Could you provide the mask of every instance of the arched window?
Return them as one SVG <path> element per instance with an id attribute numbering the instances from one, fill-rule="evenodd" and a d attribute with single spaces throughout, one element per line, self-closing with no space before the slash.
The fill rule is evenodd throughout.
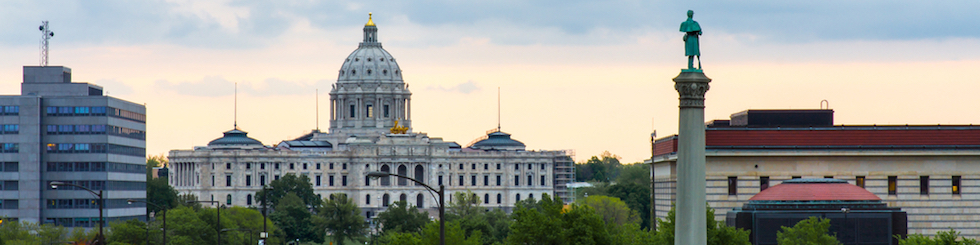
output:
<path id="1" fill-rule="evenodd" d="M 383 177 L 379 177 L 381 178 L 381 182 L 380 180 L 382 186 L 390 186 L 390 176 L 387 176 Z M 386 163 L 384 166 L 383 164 L 380 171 L 382 172 L 389 173 L 391 172 L 389 167 Z"/>
<path id="2" fill-rule="evenodd" d="M 484 199 L 484 204 L 489 204 L 489 200 L 490 198 L 489 194 L 485 194 Z"/>
<path id="3" fill-rule="evenodd" d="M 226 205 L 231 205 L 232 201 L 232 197 L 229 193 L 226 197 Z"/>
<path id="4" fill-rule="evenodd" d="M 534 198 L 533 193 L 528 195 L 530 196 L 528 198 L 531 200 L 535 199 Z"/>
<path id="5" fill-rule="evenodd" d="M 356 105 L 352 104 L 348 106 L 350 107 L 349 115 L 349 118 L 355 118 L 356 116 Z"/>
<path id="6" fill-rule="evenodd" d="M 246 200 L 246 205 L 252 205 L 252 195 L 250 194 L 248 194 Z"/>
<path id="7" fill-rule="evenodd" d="M 424 208 L 424 195 L 422 194 L 418 194 L 416 198 L 416 206 L 419 208 Z"/>
<path id="8" fill-rule="evenodd" d="M 404 202 L 408 203 L 407 202 L 407 195 L 405 194 L 401 194 L 399 197 L 399 201 Z"/>
<path id="9" fill-rule="evenodd" d="M 496 202 L 497 204 L 501 204 L 502 200 L 502 195 L 498 193 L 497 195 Z"/>
<path id="10" fill-rule="evenodd" d="M 404 176 L 408 176 L 407 171 L 407 167 L 404 165 L 399 165 L 398 167 L 397 174 L 400 175 Z M 397 183 L 398 181 L 398 186 L 406 186 L 407 184 L 407 180 L 403 178 L 398 178 Z"/>
<path id="11" fill-rule="evenodd" d="M 414 169 L 414 178 L 419 181 L 423 182 L 427 182 L 425 181 L 424 180 L 424 169 L 421 165 L 417 165 Z M 417 184 L 416 182 L 416 186 L 419 186 L 418 182 Z"/>
<path id="12" fill-rule="evenodd" d="M 383 195 L 383 201 L 382 203 L 384 207 L 388 207 L 390 202 L 390 197 L 387 193 Z"/>
<path id="13" fill-rule="evenodd" d="M 366 205 L 370 205 L 371 195 L 369 194 L 367 194 L 365 199 L 365 203 Z"/>
<path id="14" fill-rule="evenodd" d="M 516 202 L 519 202 L 521 199 L 520 194 L 516 194 Z"/>

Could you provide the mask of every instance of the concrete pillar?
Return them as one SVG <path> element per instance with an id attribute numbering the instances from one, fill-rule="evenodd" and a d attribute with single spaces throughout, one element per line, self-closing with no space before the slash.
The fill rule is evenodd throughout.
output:
<path id="1" fill-rule="evenodd" d="M 706 218 L 705 144 L 704 95 L 709 89 L 708 83 L 712 80 L 699 71 L 683 71 L 673 80 L 680 97 L 680 102 L 677 165 L 677 192 L 675 230 L 675 244 L 696 245 L 706 245 Z"/>

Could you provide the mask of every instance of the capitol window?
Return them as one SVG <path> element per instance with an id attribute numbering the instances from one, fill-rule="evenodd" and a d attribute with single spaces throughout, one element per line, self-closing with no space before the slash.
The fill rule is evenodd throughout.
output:
<path id="1" fill-rule="evenodd" d="M 373 105 L 366 105 L 366 115 L 364 115 L 368 118 L 372 118 L 373 116 Z"/>

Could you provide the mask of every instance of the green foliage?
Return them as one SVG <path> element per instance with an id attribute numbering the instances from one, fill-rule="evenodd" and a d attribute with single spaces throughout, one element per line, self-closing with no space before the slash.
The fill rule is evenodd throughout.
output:
<path id="1" fill-rule="evenodd" d="M 43 244 L 54 244 L 61 243 L 68 238 L 68 230 L 63 227 L 51 225 L 38 225 L 34 223 L 26 222 L 17 222 L 8 220 L 4 220 L 0 228 L 0 245 Z"/>
<path id="2" fill-rule="evenodd" d="M 379 244 L 394 245 L 423 245 L 420 234 L 411 232 L 387 232 L 381 237 L 377 240 Z"/>
<path id="3" fill-rule="evenodd" d="M 147 202 L 155 204 L 167 209 L 168 209 L 178 206 L 178 192 L 171 186 L 169 184 L 166 178 L 153 178 L 147 180 L 146 186 L 147 198 Z M 147 212 L 158 213 L 161 209 L 151 205 L 146 205 Z"/>
<path id="4" fill-rule="evenodd" d="M 611 244 L 655 244 L 656 233 L 647 231 L 636 224 L 628 223 L 622 226 L 608 226 L 606 230 L 609 230 L 610 236 Z"/>
<path id="5" fill-rule="evenodd" d="M 134 219 L 130 219 L 128 220 L 109 223 L 109 229 L 110 231 L 106 237 L 108 242 L 111 244 L 122 244 L 139 245 L 146 244 L 146 227 L 144 222 Z"/>
<path id="6" fill-rule="evenodd" d="M 602 218 L 605 223 L 609 224 L 613 224 L 621 226 L 628 223 L 633 224 L 639 224 L 639 218 L 636 212 L 632 210 L 621 200 L 619 198 L 599 195 L 592 195 L 581 201 L 581 204 L 593 208 Z"/>
<path id="7" fill-rule="evenodd" d="M 495 209 L 490 211 L 485 207 L 479 205 L 483 203 L 479 197 L 470 191 L 454 193 L 453 201 L 448 204 L 446 210 L 446 218 L 447 222 L 457 222 L 464 231 L 466 236 L 473 236 L 478 231 L 481 235 L 482 243 L 486 244 L 503 243 L 510 232 L 509 228 L 512 220 L 506 213 L 499 209 Z"/>
<path id="8" fill-rule="evenodd" d="M 980 242 L 974 239 L 964 238 L 960 237 L 960 233 L 953 230 L 947 231 L 939 231 L 936 236 L 931 238 L 927 236 L 919 234 L 910 234 L 906 239 L 902 239 L 897 234 L 895 238 L 899 238 L 899 245 L 980 245 Z"/>
<path id="9" fill-rule="evenodd" d="M 514 221 L 511 226 L 511 232 L 507 239 L 507 244 L 611 244 L 612 240 L 601 215 L 589 206 L 572 205 L 568 212 L 563 212 L 563 204 L 559 198 L 552 199 L 547 195 L 543 195 L 541 201 L 527 200 L 519 202 L 517 208 L 512 215 Z"/>
<path id="10" fill-rule="evenodd" d="M 446 244 L 474 245 L 478 245 L 482 244 L 482 233 L 479 231 L 474 231 L 468 237 L 458 221 L 453 222 L 446 222 L 445 226 L 445 237 Z M 439 222 L 431 222 L 424 228 L 421 236 L 422 244 L 439 244 Z"/>
<path id="11" fill-rule="evenodd" d="M 830 219 L 821 218 L 816 216 L 812 216 L 807 219 L 801 221 L 792 227 L 782 227 L 782 230 L 777 232 L 777 242 L 781 245 L 836 245 L 841 244 L 834 236 L 829 235 Z"/>
<path id="12" fill-rule="evenodd" d="M 260 205 L 266 203 L 266 198 L 268 198 L 268 205 L 271 207 L 276 207 L 280 199 L 284 197 L 288 193 L 292 193 L 298 196 L 302 200 L 305 205 L 315 208 L 319 207 L 321 204 L 319 197 L 314 194 L 311 182 L 307 175 L 296 175 L 291 173 L 283 176 L 280 179 L 271 181 L 268 186 L 269 190 L 263 189 L 256 193 L 256 199 Z"/>
<path id="13" fill-rule="evenodd" d="M 609 234 L 605 227 L 602 216 L 594 211 L 593 207 L 573 205 L 572 208 L 561 216 L 561 225 L 562 229 L 560 233 L 563 241 L 569 244 L 611 244 Z"/>
<path id="14" fill-rule="evenodd" d="M 368 225 L 363 216 L 360 215 L 360 210 L 355 203 L 353 199 L 349 198 L 345 195 L 336 194 L 332 194 L 330 198 L 324 200 L 323 205 L 318 211 L 318 217 L 314 220 L 319 235 L 322 231 L 329 232 L 332 236 L 333 240 L 340 244 L 349 239 L 354 239 L 361 240 L 365 236 Z"/>
<path id="15" fill-rule="evenodd" d="M 631 181 L 629 182 L 620 182 L 607 188 L 605 194 L 611 197 L 615 197 L 621 199 L 631 210 L 635 211 L 640 219 L 640 227 L 644 229 L 649 229 L 650 223 L 650 188 L 649 183 L 642 185 Z M 649 177 L 647 176 L 645 181 L 649 181 Z"/>
<path id="16" fill-rule="evenodd" d="M 576 181 L 605 181 L 607 182 L 616 179 L 622 166 L 619 161 L 620 157 L 612 154 L 606 151 L 599 156 L 594 156 L 585 163 L 579 163 L 576 167 Z"/>
<path id="17" fill-rule="evenodd" d="M 377 220 L 383 228 L 383 233 L 394 232 L 403 232 L 414 233 L 421 232 L 422 229 L 430 220 L 427 213 L 419 211 L 417 207 L 408 205 L 407 202 L 399 201 L 392 204 L 387 210 L 378 214 Z"/>
<path id="18" fill-rule="evenodd" d="M 275 207 L 275 211 L 270 215 L 270 219 L 285 232 L 286 240 L 291 241 L 297 239 L 301 241 L 311 241 L 318 240 L 322 241 L 322 236 L 317 236 L 320 234 L 314 232 L 314 228 L 312 224 L 313 219 L 310 211 L 300 198 L 295 193 L 289 193 L 280 199 Z"/>
<path id="19" fill-rule="evenodd" d="M 714 219 L 714 209 L 706 205 L 706 232 L 708 245 L 720 245 L 739 244 L 750 245 L 749 239 L 750 231 L 728 226 L 722 222 L 719 222 Z M 671 208 L 666 219 L 657 219 L 658 225 L 658 229 L 656 235 L 653 239 L 656 244 L 674 245 L 674 238 L 676 216 L 675 209 L 676 206 Z"/>

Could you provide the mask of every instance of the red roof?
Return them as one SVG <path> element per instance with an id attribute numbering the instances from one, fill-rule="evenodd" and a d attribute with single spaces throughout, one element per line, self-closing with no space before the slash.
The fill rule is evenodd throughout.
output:
<path id="1" fill-rule="evenodd" d="M 751 201 L 881 201 L 879 197 L 863 188 L 847 183 L 782 183 L 768 188 L 749 199 Z"/>
<path id="2" fill-rule="evenodd" d="M 918 126 L 842 126 L 803 128 L 753 128 L 739 127 L 707 128 L 705 138 L 706 148 L 712 149 L 741 148 L 755 149 L 760 148 L 810 148 L 814 147 L 821 148 L 929 148 L 980 148 L 980 126 L 964 125 L 920 125 Z M 659 139 L 655 144 L 655 155 L 662 155 L 676 152 L 678 139 L 675 135 Z"/>

